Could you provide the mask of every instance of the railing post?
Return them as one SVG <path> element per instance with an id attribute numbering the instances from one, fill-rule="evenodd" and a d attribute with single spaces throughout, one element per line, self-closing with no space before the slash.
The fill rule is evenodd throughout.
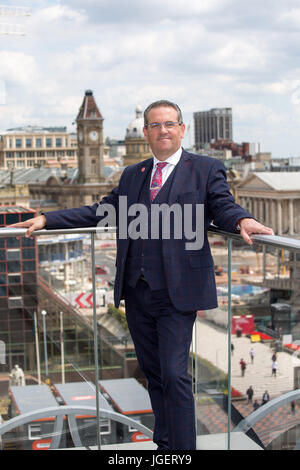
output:
<path id="1" fill-rule="evenodd" d="M 96 291 L 95 268 L 95 237 L 94 233 L 91 233 L 91 246 L 92 268 L 92 282 L 93 304 L 93 317 L 94 339 L 94 349 L 95 371 L 95 378 L 96 400 L 96 409 L 97 415 L 96 419 L 97 427 L 97 442 L 98 450 L 102 449 L 101 448 L 100 427 L 100 418 L 99 395 L 100 394 L 99 387 L 99 372 L 98 349 L 98 335 L 97 314 Z"/>
<path id="2" fill-rule="evenodd" d="M 231 275 L 231 256 L 232 240 L 228 237 L 228 261 L 227 265 L 228 275 L 228 418 L 227 441 L 227 449 L 230 450 L 231 424 L 231 280 L 232 282 Z"/>

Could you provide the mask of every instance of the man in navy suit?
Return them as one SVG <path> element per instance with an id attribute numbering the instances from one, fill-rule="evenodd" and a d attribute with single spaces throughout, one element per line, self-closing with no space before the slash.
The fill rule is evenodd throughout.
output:
<path id="1" fill-rule="evenodd" d="M 120 236 L 120 225 L 118 229 L 115 289 L 115 303 L 118 307 L 121 298 L 125 299 L 126 315 L 139 363 L 147 379 L 149 393 L 155 418 L 154 440 L 160 450 L 191 450 L 196 448 L 195 413 L 191 382 L 188 372 L 188 361 L 193 327 L 197 310 L 217 308 L 217 302 L 213 263 L 206 232 L 211 223 L 228 232 L 239 230 L 246 243 L 252 244 L 250 235 L 256 233 L 272 235 L 273 230 L 259 223 L 247 212 L 235 203 L 227 185 L 224 165 L 217 159 L 191 154 L 182 149 L 181 144 L 185 129 L 180 109 L 176 104 L 165 100 L 153 103 L 144 111 L 144 134 L 151 147 L 154 157 L 145 161 L 125 168 L 118 186 L 98 204 L 79 208 L 50 212 L 14 226 L 28 228 L 26 236 L 30 236 L 34 230 L 96 226 L 104 215 L 99 209 L 104 204 L 111 206 L 116 212 L 117 221 L 125 215 L 119 213 L 121 197 L 126 197 L 127 207 L 138 204 L 145 209 L 142 225 L 148 228 L 147 237 Z M 165 237 L 161 226 L 164 218 L 160 213 L 156 237 L 151 237 L 153 226 L 152 211 L 155 205 L 171 207 L 175 204 L 181 215 L 187 207 L 191 210 L 187 221 L 193 229 L 197 230 L 197 206 L 202 208 L 201 228 L 203 235 L 201 246 L 193 245 L 185 230 L 180 237 L 173 236 L 179 222 L 169 218 L 171 236 Z M 135 218 L 128 214 L 127 228 Z"/>

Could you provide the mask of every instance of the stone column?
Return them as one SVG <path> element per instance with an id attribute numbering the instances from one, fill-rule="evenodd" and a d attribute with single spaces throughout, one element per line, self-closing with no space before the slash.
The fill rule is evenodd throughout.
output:
<path id="1" fill-rule="evenodd" d="M 262 222 L 262 208 L 261 199 L 257 198 L 257 218 L 259 222 Z"/>
<path id="2" fill-rule="evenodd" d="M 257 219 L 259 219 L 258 206 L 258 199 L 256 198 L 254 198 L 254 217 Z"/>
<path id="3" fill-rule="evenodd" d="M 271 225 L 275 233 L 278 233 L 277 225 L 276 210 L 276 200 L 272 199 L 271 202 Z"/>
<path id="4" fill-rule="evenodd" d="M 282 235 L 282 202 L 281 200 L 277 200 L 277 206 L 278 224 L 278 235 Z"/>
<path id="5" fill-rule="evenodd" d="M 294 203 L 293 199 L 289 199 L 289 235 L 293 235 L 294 233 Z"/>

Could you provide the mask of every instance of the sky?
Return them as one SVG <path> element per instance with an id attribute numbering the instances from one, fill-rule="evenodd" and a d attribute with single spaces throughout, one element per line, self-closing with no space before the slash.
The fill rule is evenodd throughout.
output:
<path id="1" fill-rule="evenodd" d="M 24 125 L 67 126 L 69 131 L 76 131 L 74 123 L 86 89 L 91 89 L 104 119 L 104 135 L 112 138 L 124 139 L 127 125 L 134 118 L 137 103 L 144 109 L 151 101 L 166 99 L 176 102 L 182 110 L 184 120 L 189 129 L 184 140 L 184 146 L 188 147 L 194 143 L 193 112 L 219 107 L 231 107 L 233 114 L 233 139 L 237 142 L 260 142 L 262 150 L 272 152 L 273 157 L 300 156 L 300 0 L 48 0 L 0 0 L 0 6 L 22 6 L 31 8 L 31 15 L 27 17 L 0 15 L 0 22 L 20 25 L 26 32 L 25 36 L 0 34 L 0 130 Z"/>

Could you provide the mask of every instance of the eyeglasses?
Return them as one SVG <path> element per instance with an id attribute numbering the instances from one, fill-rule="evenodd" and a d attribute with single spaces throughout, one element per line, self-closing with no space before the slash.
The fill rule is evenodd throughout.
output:
<path id="1" fill-rule="evenodd" d="M 179 121 L 174 122 L 172 121 L 166 121 L 168 122 L 160 123 L 156 122 L 150 123 L 145 125 L 146 128 L 155 129 L 161 129 L 163 125 L 166 129 L 172 129 L 176 127 L 177 125 L 181 125 L 183 123 Z"/>

